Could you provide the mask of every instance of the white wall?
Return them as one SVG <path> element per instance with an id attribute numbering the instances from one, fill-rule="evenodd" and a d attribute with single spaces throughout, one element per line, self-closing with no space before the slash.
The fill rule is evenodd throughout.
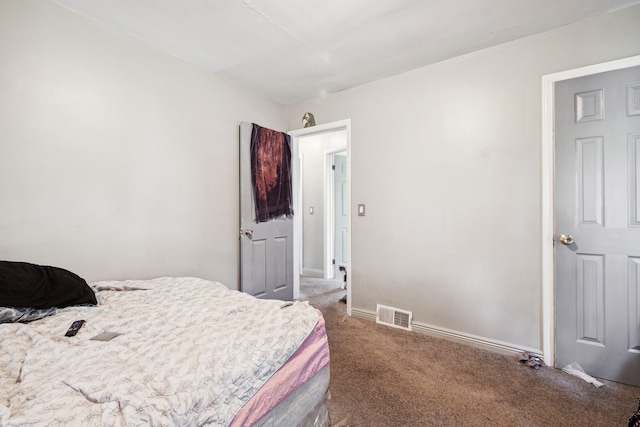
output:
<path id="1" fill-rule="evenodd" d="M 294 129 L 303 113 L 310 110 L 319 124 L 350 118 L 352 122 L 352 272 L 352 306 L 354 313 L 373 313 L 378 302 L 414 311 L 414 320 L 423 326 L 474 337 L 489 343 L 536 350 L 542 347 L 541 294 L 541 77 L 546 74 L 640 54 L 640 7 L 634 7 L 399 75 L 332 95 L 289 107 L 289 126 Z M 358 217 L 355 210 L 359 202 L 367 205 L 366 217 Z"/>
<path id="2" fill-rule="evenodd" d="M 324 135 L 316 135 L 304 139 L 300 145 L 302 196 L 302 212 L 297 213 L 302 216 L 303 226 L 302 257 L 302 274 L 324 277 L 324 170 L 323 141 Z M 310 208 L 314 208 L 313 214 L 310 213 Z"/>
<path id="3" fill-rule="evenodd" d="M 88 280 L 146 278 L 164 275 L 190 275 L 219 280 L 232 288 L 237 288 L 238 218 L 238 122 L 249 121 L 280 130 L 287 130 L 286 107 L 123 36 L 104 29 L 90 21 L 45 0 L 0 1 L 0 259 L 56 265 L 74 271 Z"/>

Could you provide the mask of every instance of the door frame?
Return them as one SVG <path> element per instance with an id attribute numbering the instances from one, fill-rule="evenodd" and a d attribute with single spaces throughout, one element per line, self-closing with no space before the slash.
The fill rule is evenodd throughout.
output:
<path id="1" fill-rule="evenodd" d="M 309 136 L 322 133 L 327 133 L 345 130 L 346 132 L 347 172 L 347 204 L 351 207 L 351 119 L 347 119 L 329 123 L 291 131 L 288 132 L 292 139 L 293 150 L 292 157 L 292 180 L 294 196 L 294 216 L 293 263 L 294 299 L 299 298 L 300 290 L 300 258 L 302 242 L 302 218 L 300 214 L 303 208 L 302 203 L 301 168 L 299 157 L 299 141 L 301 137 Z M 347 240 L 347 271 L 349 272 L 347 286 L 347 314 L 351 316 L 351 288 L 350 284 L 352 275 L 351 266 L 351 208 L 347 213 L 347 225 L 348 229 Z"/>
<path id="2" fill-rule="evenodd" d="M 555 156 L 554 117 L 555 113 L 554 106 L 555 99 L 554 86 L 556 82 L 599 73 L 633 67 L 640 65 L 640 55 L 621 59 L 542 76 L 542 133 L 541 156 L 541 176 L 542 240 L 541 244 L 542 252 L 541 256 L 542 266 L 542 347 L 544 362 L 550 366 L 555 366 L 555 292 L 554 225 L 555 221 L 554 206 L 554 166 Z"/>

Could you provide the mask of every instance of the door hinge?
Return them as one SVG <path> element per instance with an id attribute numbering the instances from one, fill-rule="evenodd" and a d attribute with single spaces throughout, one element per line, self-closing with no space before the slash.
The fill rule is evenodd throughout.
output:
<path id="1" fill-rule="evenodd" d="M 336 169 L 335 165 L 332 165 L 332 170 L 335 171 Z"/>
<path id="2" fill-rule="evenodd" d="M 332 261 L 332 265 L 335 265 L 336 264 L 336 260 L 334 258 Z"/>

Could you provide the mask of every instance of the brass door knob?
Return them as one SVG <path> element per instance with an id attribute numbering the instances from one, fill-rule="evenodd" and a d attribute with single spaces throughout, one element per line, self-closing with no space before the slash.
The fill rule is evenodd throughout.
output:
<path id="1" fill-rule="evenodd" d="M 560 236 L 560 240 L 562 244 L 567 245 L 571 245 L 574 241 L 573 237 L 569 234 L 563 234 Z"/>

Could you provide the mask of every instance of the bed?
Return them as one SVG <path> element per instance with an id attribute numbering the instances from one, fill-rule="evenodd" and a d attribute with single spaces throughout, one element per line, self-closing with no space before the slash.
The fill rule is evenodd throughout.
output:
<path id="1" fill-rule="evenodd" d="M 95 301 L 49 308 L 21 306 L 18 310 L 1 300 L 7 296 L 0 293 L 0 314 L 0 409 L 0 426 L 145 426 L 327 426 L 329 422 L 326 405 L 329 377 L 329 353 L 322 314 L 307 303 L 259 299 L 227 288 L 220 283 L 194 278 L 164 278 L 149 280 L 105 281 L 86 284 L 84 299 L 94 295 Z M 64 336 L 70 325 L 77 320 L 86 321 L 75 336 Z M 0 284 L 9 279 L 0 266 Z"/>

